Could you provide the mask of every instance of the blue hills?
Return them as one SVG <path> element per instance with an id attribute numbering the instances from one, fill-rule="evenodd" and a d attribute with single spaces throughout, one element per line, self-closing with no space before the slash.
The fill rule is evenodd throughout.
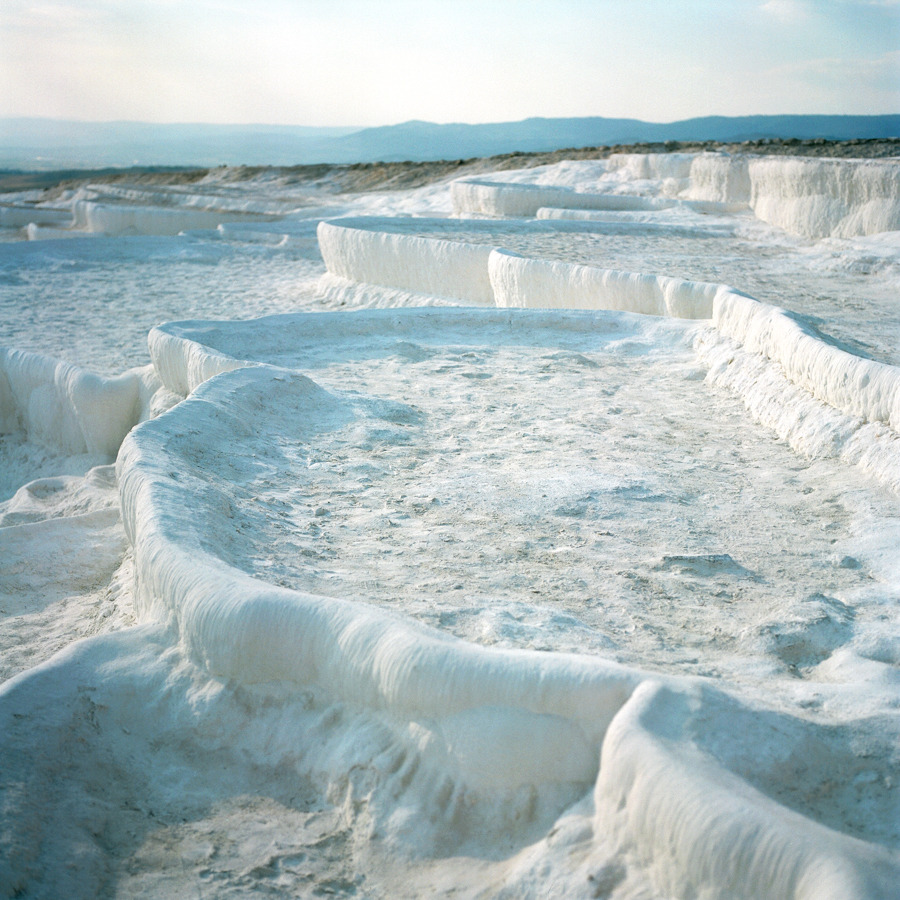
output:
<path id="1" fill-rule="evenodd" d="M 419 121 L 369 128 L 330 128 L 266 125 L 165 124 L 129 122 L 92 122 L 31 118 L 0 118 L 0 167 L 35 171 L 65 168 L 155 166 L 276 165 L 446 160 L 489 156 L 517 152 L 542 152 L 562 149 L 642 143 L 709 141 L 729 143 L 769 139 L 844 140 L 900 137 L 900 114 L 859 116 L 793 115 L 694 118 L 670 123 L 654 123 L 633 119 L 593 117 L 573 118 L 531 118 L 516 122 L 477 124 L 441 124 Z"/>

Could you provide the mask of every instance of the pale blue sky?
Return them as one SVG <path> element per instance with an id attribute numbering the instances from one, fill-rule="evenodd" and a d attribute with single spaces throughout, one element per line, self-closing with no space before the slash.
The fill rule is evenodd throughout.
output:
<path id="1" fill-rule="evenodd" d="M 666 121 L 704 115 L 800 113 L 858 114 L 900 112 L 900 0 L 323 0 L 0 0 L 0 115 L 33 115 L 93 120 L 350 125 L 390 124 L 415 118 L 441 122 L 511 121 L 531 116 L 604 116 Z"/>

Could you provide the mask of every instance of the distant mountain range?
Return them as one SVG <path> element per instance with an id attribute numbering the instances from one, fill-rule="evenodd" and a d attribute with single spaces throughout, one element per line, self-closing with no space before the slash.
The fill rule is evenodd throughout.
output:
<path id="1" fill-rule="evenodd" d="M 518 122 L 486 124 L 441 124 L 419 121 L 366 129 L 252 125 L 158 124 L 127 122 L 96 123 L 36 118 L 0 118 L 0 168 L 27 170 L 146 166 L 279 165 L 474 158 L 513 152 L 534 152 L 593 146 L 674 141 L 710 141 L 733 142 L 771 138 L 826 139 L 839 140 L 900 137 L 900 115 L 858 116 L 783 115 L 779 116 L 707 117 L 668 123 L 650 123 L 634 119 L 588 118 L 531 118 Z"/>

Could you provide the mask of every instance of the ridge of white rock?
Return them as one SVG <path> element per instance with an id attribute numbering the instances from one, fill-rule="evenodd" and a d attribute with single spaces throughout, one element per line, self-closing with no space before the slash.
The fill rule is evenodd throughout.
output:
<path id="1" fill-rule="evenodd" d="M 0 348 L 0 433 L 21 432 L 30 439 L 72 454 L 91 453 L 113 458 L 126 435 L 142 417 L 142 409 L 149 401 L 148 389 L 140 373 L 134 372 L 111 378 L 99 376 L 73 365 L 41 355 L 17 350 Z"/>
<path id="2" fill-rule="evenodd" d="M 561 189 L 584 181 L 574 165 L 534 186 L 501 180 L 457 189 L 464 200 L 545 220 L 335 219 L 318 227 L 327 272 L 319 288 L 332 305 L 465 303 L 489 308 L 300 312 L 251 321 L 176 321 L 149 331 L 150 367 L 106 379 L 42 355 L 0 349 L 0 428 L 12 495 L 0 509 L 1 612 L 27 619 L 40 603 L 58 638 L 36 667 L 23 649 L 0 691 L 3 742 L 0 894 L 88 895 L 198 888 L 331 891 L 349 871 L 358 893 L 406 878 L 409 895 L 619 897 L 671 897 L 889 900 L 900 878 L 900 838 L 894 813 L 899 643 L 890 631 L 897 583 L 895 498 L 827 459 L 803 463 L 743 421 L 738 403 L 706 391 L 702 382 L 737 393 L 751 414 L 805 455 L 840 457 L 900 491 L 900 368 L 852 354 L 791 313 L 720 284 L 523 256 L 495 246 L 494 229 L 538 248 L 559 246 L 549 235 L 573 236 L 566 258 L 606 258 L 596 234 L 677 254 L 692 236 L 741 231 L 735 222 L 703 224 L 696 214 L 759 209 L 831 234 L 890 223 L 891 174 L 812 163 L 810 185 L 780 184 L 805 175 L 735 157 L 653 154 L 593 166 L 609 193 Z M 145 198 L 177 223 L 224 208 L 264 215 L 278 197 L 242 200 L 218 185 L 165 189 L 118 186 L 65 201 L 119 211 L 108 233 L 155 228 L 163 219 L 127 220 Z M 238 223 L 174 241 L 123 242 L 133 248 L 214 259 L 233 240 L 265 268 L 289 241 L 283 285 L 293 290 L 298 258 L 313 263 L 312 212 L 268 230 Z M 39 268 L 113 257 L 117 245 L 23 247 L 31 268 L 13 262 L 2 276 L 27 282 Z M 28 441 L 118 462 L 63 478 Z M 802 547 L 796 556 L 773 553 L 772 526 L 792 538 Z M 89 234 L 52 225 L 27 224 L 36 238 Z M 417 210 L 403 198 L 373 201 L 368 210 Z M 304 286 L 306 309 L 324 305 Z M 639 315 L 697 320 L 671 324 Z"/>
<path id="3" fill-rule="evenodd" d="M 628 210 L 657 210 L 677 206 L 678 200 L 625 194 L 576 192 L 570 189 L 524 184 L 514 184 L 477 179 L 461 179 L 451 183 L 451 194 L 456 215 L 467 214 L 484 215 L 498 217 L 527 217 L 536 216 L 539 209 L 546 207 L 553 208 L 623 211 Z"/>
<path id="4" fill-rule="evenodd" d="M 900 169 L 895 162 L 875 160 L 810 160 L 798 158 L 773 159 L 763 158 L 749 161 L 751 193 L 750 204 L 756 216 L 793 234 L 815 239 L 825 237 L 844 238 L 900 230 Z"/>
<path id="5" fill-rule="evenodd" d="M 613 193 L 601 194 L 520 183 L 490 182 L 479 179 L 461 179 L 451 185 L 455 213 L 494 216 L 536 216 L 541 207 L 572 210 L 659 209 L 684 203 L 700 211 L 735 211 L 747 207 L 760 219 L 798 236 L 815 239 L 826 237 L 846 238 L 900 229 L 900 171 L 893 161 L 869 160 L 842 160 L 784 157 L 757 158 L 716 153 L 695 154 L 642 154 L 613 155 L 608 162 L 608 171 L 639 180 L 662 179 L 662 197 L 650 197 Z M 724 206 L 703 208 L 710 203 Z"/>
<path id="6" fill-rule="evenodd" d="M 71 223 L 73 217 L 70 209 L 61 209 L 53 207 L 39 206 L 31 204 L 0 204 L 0 226 L 7 227 L 25 227 L 33 223 L 37 225 L 56 225 L 63 226 Z"/>
<path id="7" fill-rule="evenodd" d="M 96 234 L 110 236 L 133 235 L 171 236 L 187 230 L 211 229 L 228 222 L 245 223 L 274 221 L 304 205 L 303 197 L 295 201 L 256 197 L 215 184 L 199 185 L 195 188 L 117 184 L 87 184 L 54 201 L 52 206 L 20 202 L 0 205 L 0 227 L 24 227 L 30 240 L 43 240 Z"/>
<path id="8" fill-rule="evenodd" d="M 718 702 L 709 692 L 690 688 L 680 691 L 649 680 L 642 683 L 613 721 L 604 740 L 603 759 L 594 793 L 596 831 L 613 826 L 623 851 L 635 853 L 654 874 L 654 884 L 663 895 L 744 898 L 779 897 L 800 900 L 842 900 L 846 898 L 889 898 L 896 887 L 897 861 L 896 855 L 828 829 L 772 801 L 721 763 L 704 746 L 715 731 L 697 734 L 693 710 L 703 710 L 713 723 Z"/>
<path id="9" fill-rule="evenodd" d="M 148 343 L 154 369 L 165 387 L 178 396 L 185 397 L 215 375 L 241 367 L 245 363 L 213 350 L 199 342 L 174 336 L 164 328 L 153 328 L 148 336 Z"/>
<path id="10" fill-rule="evenodd" d="M 600 309 L 619 310 L 649 315 L 694 319 L 706 319 L 712 315 L 713 299 L 720 287 L 716 285 L 682 281 L 674 278 L 608 270 L 592 266 L 525 258 L 507 251 L 496 250 L 489 257 L 489 270 L 495 304 L 501 307 Z"/>
<path id="11" fill-rule="evenodd" d="M 900 488 L 900 429 L 900 368 L 862 358 L 831 344 L 779 308 L 761 302 L 726 285 L 690 282 L 664 276 L 620 272 L 593 266 L 527 258 L 501 248 L 383 230 L 387 220 L 336 220 L 319 224 L 318 235 L 330 279 L 321 289 L 338 297 L 366 291 L 366 284 L 392 288 L 405 303 L 402 292 L 413 292 L 411 300 L 428 295 L 502 307 L 608 309 L 651 315 L 710 320 L 718 333 L 752 354 L 762 355 L 792 384 L 841 415 L 839 433 L 831 428 L 812 436 L 810 424 L 827 418 L 800 414 L 801 403 L 782 410 L 777 395 L 768 392 L 762 419 L 803 452 L 830 453 L 860 463 L 884 482 Z M 732 378 L 723 375 L 731 357 L 718 353 L 711 377 L 730 384 L 761 416 L 760 379 Z M 880 424 L 890 430 L 885 434 L 868 429 L 855 436 L 851 450 L 848 436 L 868 424 Z M 394 220 L 393 227 L 416 228 L 416 219 Z M 722 177 L 717 157 L 710 180 Z M 423 230 L 426 235 L 435 222 L 429 220 Z M 497 184 L 500 194 L 507 187 Z"/>
<path id="12" fill-rule="evenodd" d="M 334 222 L 321 222 L 318 227 L 319 246 L 329 272 L 349 280 L 489 305 L 494 304 L 487 264 L 492 247 L 457 241 L 439 240 L 344 225 Z"/>
<path id="13" fill-rule="evenodd" d="M 88 184 L 76 190 L 70 201 L 75 203 L 96 201 L 100 203 L 134 205 L 186 210 L 217 212 L 223 215 L 235 215 L 258 216 L 263 222 L 275 219 L 288 212 L 296 211 L 303 202 L 273 197 L 264 197 L 243 191 L 228 190 L 226 186 L 210 184 L 200 181 L 194 187 L 184 186 L 179 187 L 159 185 L 151 186 L 136 184 Z"/>
<path id="14" fill-rule="evenodd" d="M 900 368 L 859 357 L 831 344 L 811 333 L 785 311 L 728 289 L 717 292 L 713 310 L 713 324 L 720 333 L 732 339 L 749 351 L 759 353 L 778 364 L 790 380 L 832 407 L 866 422 L 880 422 L 900 433 Z"/>
<path id="15" fill-rule="evenodd" d="M 206 538 L 230 503 L 212 475 L 191 456 L 192 445 L 178 453 L 178 435 L 214 421 L 229 434 L 233 453 L 254 439 L 267 407 L 292 403 L 306 417 L 304 426 L 313 430 L 348 414 L 339 401 L 303 375 L 269 366 L 252 366 L 212 377 L 168 413 L 135 429 L 123 443 L 117 466 L 125 529 L 134 550 L 140 588 L 137 604 L 140 618 L 176 622 L 181 641 L 214 676 L 250 683 L 278 680 L 318 685 L 340 700 L 408 717 L 452 720 L 447 729 L 476 728 L 465 720 L 489 709 L 501 720 L 505 710 L 514 710 L 509 727 L 523 745 L 491 751 L 497 767 L 476 753 L 457 754 L 462 778 L 466 759 L 475 767 L 472 778 L 476 784 L 518 784 L 517 766 L 523 782 L 540 778 L 539 768 L 554 758 L 560 781 L 591 781 L 596 773 L 596 756 L 604 730 L 637 682 L 637 674 L 618 665 L 576 656 L 490 650 L 449 637 L 382 610 L 335 598 L 307 595 L 259 582 L 232 567 L 222 555 L 210 552 Z M 514 764 L 506 751 L 536 757 Z"/>
<path id="16" fill-rule="evenodd" d="M 230 212 L 226 210 L 194 208 L 189 206 L 175 208 L 107 203 L 89 200 L 79 200 L 74 203 L 73 210 L 74 219 L 73 230 L 110 235 L 122 235 L 133 234 L 162 236 L 176 235 L 185 230 L 215 228 L 224 221 L 239 219 L 245 221 L 259 220 L 259 216 L 242 212 Z"/>
<path id="17" fill-rule="evenodd" d="M 431 773 L 423 784 L 401 788 L 481 801 L 527 790 L 540 797 L 592 785 L 592 831 L 648 871 L 657 890 L 676 896 L 834 898 L 849 896 L 887 900 L 900 870 L 896 853 L 834 831 L 776 802 L 757 786 L 776 781 L 786 753 L 814 752 L 802 726 L 763 722 L 763 712 L 747 710 L 715 690 L 678 679 L 658 679 L 595 657 L 489 648 L 470 644 L 364 603 L 307 594 L 268 584 L 241 571 L 230 558 L 225 532 L 235 500 L 205 453 L 221 454 L 224 447 L 237 473 L 247 463 L 270 470 L 277 463 L 256 447 L 261 436 L 279 430 L 266 422 L 294 421 L 304 436 L 354 419 L 348 402 L 293 369 L 232 359 L 237 369 L 224 371 L 227 353 L 204 343 L 204 328 L 216 345 L 241 343 L 238 324 L 186 323 L 159 329 L 151 345 L 170 386 L 195 385 L 184 403 L 133 430 L 123 443 L 117 466 L 125 528 L 134 550 L 139 589 L 136 604 L 141 620 L 171 623 L 189 654 L 218 680 L 258 686 L 288 684 L 381 718 L 410 756 Z M 752 766 L 724 743 L 722 729 L 737 716 L 759 716 L 759 747 Z M 427 311 L 355 313 L 348 326 L 360 334 L 385 326 L 401 334 Z M 244 331 L 263 347 L 265 330 L 250 323 Z M 316 315 L 299 315 L 294 327 L 317 328 Z M 466 312 L 433 310 L 429 316 L 460 318 Z M 270 323 L 281 337 L 290 316 Z M 769 735 L 778 735 L 778 749 L 766 750 Z"/>
<path id="18" fill-rule="evenodd" d="M 366 284 L 482 305 L 505 307 L 609 309 L 686 318 L 709 318 L 712 313 L 712 298 L 718 286 L 658 276 L 618 272 L 591 266 L 529 259 L 489 245 L 383 231 L 385 221 L 337 220 L 319 223 L 318 232 L 320 247 L 330 276 L 343 282 L 327 281 L 321 291 L 346 289 L 348 283 Z M 416 219 L 401 220 L 408 228 L 416 228 Z"/>
<path id="19" fill-rule="evenodd" d="M 691 153 L 625 153 L 611 155 L 607 162 L 607 171 L 615 173 L 621 173 L 630 180 L 651 180 L 664 182 L 668 179 L 679 181 L 689 178 L 696 155 Z"/>

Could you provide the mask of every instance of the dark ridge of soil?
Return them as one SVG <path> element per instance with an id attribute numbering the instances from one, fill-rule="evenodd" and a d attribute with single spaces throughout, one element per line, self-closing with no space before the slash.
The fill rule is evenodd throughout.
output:
<path id="1" fill-rule="evenodd" d="M 810 157 L 880 159 L 900 156 L 900 138 L 858 139 L 845 141 L 784 139 L 767 139 L 734 143 L 702 142 L 665 142 L 561 149 L 556 151 L 529 153 L 515 152 L 484 158 L 431 161 L 379 162 L 351 164 L 327 164 L 269 167 L 265 166 L 232 166 L 222 169 L 163 167 L 35 172 L 0 170 L 0 193 L 38 189 L 48 191 L 48 200 L 65 190 L 76 188 L 86 183 L 109 184 L 192 184 L 217 171 L 220 180 L 238 183 L 267 173 L 287 184 L 312 184 L 320 181 L 322 188 L 341 193 L 412 189 L 450 178 L 487 172 L 542 166 L 566 160 L 604 159 L 616 153 L 693 153 L 713 151 L 750 155 L 785 155 Z"/>
<path id="2" fill-rule="evenodd" d="M 43 190 L 73 188 L 88 182 L 113 184 L 118 183 L 191 183 L 204 177 L 209 170 L 183 167 L 136 167 L 127 169 L 111 168 L 92 170 L 75 169 L 33 172 L 7 169 L 0 169 L 0 193 L 39 189 Z"/>

